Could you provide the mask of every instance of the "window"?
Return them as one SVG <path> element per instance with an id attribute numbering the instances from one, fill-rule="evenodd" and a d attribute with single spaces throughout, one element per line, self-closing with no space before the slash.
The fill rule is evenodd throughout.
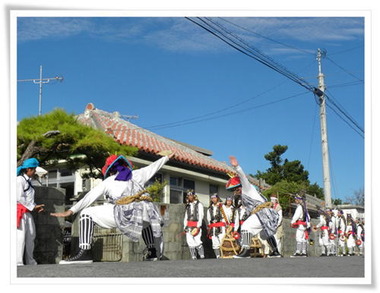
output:
<path id="1" fill-rule="evenodd" d="M 176 190 L 172 189 L 170 191 L 170 203 L 183 203 L 183 192 L 181 191 Z"/>
<path id="2" fill-rule="evenodd" d="M 60 176 L 64 177 L 69 176 L 71 176 L 73 174 L 71 170 L 67 169 L 61 169 L 60 172 Z"/>
<path id="3" fill-rule="evenodd" d="M 211 195 L 215 193 L 218 193 L 219 186 L 218 185 L 210 184 L 209 187 L 209 194 Z"/>
<path id="4" fill-rule="evenodd" d="M 185 190 L 186 191 L 190 189 L 194 190 L 195 188 L 195 182 L 191 180 L 184 179 L 183 182 L 183 186 Z"/>
<path id="5" fill-rule="evenodd" d="M 185 203 L 186 201 L 186 190 L 191 189 L 195 190 L 195 181 L 178 177 L 170 177 L 170 203 Z"/>

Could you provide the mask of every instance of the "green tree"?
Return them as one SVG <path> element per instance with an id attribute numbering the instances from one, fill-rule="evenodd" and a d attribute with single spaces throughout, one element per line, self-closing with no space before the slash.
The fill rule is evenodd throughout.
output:
<path id="1" fill-rule="evenodd" d="M 307 186 L 306 190 L 307 194 L 313 195 L 320 199 L 324 199 L 324 193 L 323 188 L 322 188 L 316 183 L 315 183 Z"/>
<path id="2" fill-rule="evenodd" d="M 304 168 L 300 161 L 296 160 L 294 161 L 284 160 L 280 157 L 287 151 L 288 147 L 284 145 L 275 145 L 272 152 L 270 152 L 263 157 L 270 162 L 271 167 L 264 172 L 257 171 L 255 177 L 260 178 L 265 180 L 268 184 L 273 185 L 282 180 L 292 181 L 301 183 L 306 181 L 307 183 L 309 173 Z"/>
<path id="3" fill-rule="evenodd" d="M 306 190 L 308 184 L 304 183 L 300 183 L 292 181 L 282 180 L 272 185 L 270 189 L 263 191 L 263 195 L 267 197 L 269 199 L 270 195 L 273 194 L 277 194 L 280 203 L 282 207 L 285 212 L 290 213 L 291 203 L 294 202 L 294 195 Z"/>
<path id="4" fill-rule="evenodd" d="M 114 139 L 103 132 L 79 123 L 76 119 L 75 115 L 66 113 L 64 110 L 58 109 L 41 116 L 35 116 L 21 120 L 17 127 L 17 154 L 18 164 L 29 157 L 36 157 L 43 165 L 47 163 L 53 164 L 62 159 L 67 161 L 69 167 L 75 169 L 82 167 L 89 167 L 88 177 L 97 177 L 98 172 L 103 165 L 105 158 L 111 154 L 121 154 L 127 156 L 133 155 L 137 152 L 137 148 L 132 147 L 119 144 Z"/>
<path id="5" fill-rule="evenodd" d="M 288 150 L 288 146 L 284 145 L 274 145 L 272 151 L 264 155 L 264 158 L 269 161 L 271 167 L 266 170 L 266 172 L 257 171 L 257 174 L 253 177 L 264 179 L 267 184 L 274 186 L 280 184 L 282 189 L 284 185 L 285 186 L 284 182 L 293 183 L 299 187 L 294 188 L 287 185 L 288 190 L 284 190 L 284 192 L 292 193 L 292 190 L 298 188 L 306 191 L 306 193 L 317 196 L 318 198 L 323 199 L 324 198 L 323 189 L 319 187 L 317 183 L 311 184 L 308 178 L 310 173 L 307 171 L 299 160 L 290 161 L 287 159 L 283 160 L 281 156 Z"/>
<path id="6" fill-rule="evenodd" d="M 333 199 L 332 204 L 335 206 L 342 205 L 343 203 L 341 199 Z"/>

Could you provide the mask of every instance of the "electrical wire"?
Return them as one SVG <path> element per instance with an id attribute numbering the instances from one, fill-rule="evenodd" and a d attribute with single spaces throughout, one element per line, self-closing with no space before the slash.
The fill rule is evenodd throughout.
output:
<path id="1" fill-rule="evenodd" d="M 208 18 L 204 19 L 198 17 L 198 22 L 187 17 L 186 18 L 201 27 L 215 36 L 230 46 L 242 53 L 252 58 L 261 63 L 274 70 L 295 82 L 310 91 L 314 90 L 313 86 L 309 84 L 304 80 L 288 70 L 283 66 L 275 62 L 273 59 L 259 51 L 258 49 L 251 46 L 245 42 L 240 38 L 230 32 L 224 27 L 219 24 L 214 22 Z"/>
<path id="2" fill-rule="evenodd" d="M 190 124 L 202 122 L 210 120 L 213 120 L 226 117 L 229 116 L 239 114 L 253 110 L 254 110 L 267 106 L 282 102 L 305 94 L 309 92 L 307 91 L 303 91 L 305 92 L 298 93 L 278 100 L 272 101 L 262 104 L 244 108 L 245 109 L 238 110 L 228 113 L 224 114 L 223 116 L 219 115 L 215 116 L 210 116 L 206 118 L 193 119 L 189 119 L 178 122 L 170 123 L 167 124 L 148 127 L 144 127 L 145 129 L 152 130 L 156 130 L 177 127 L 182 126 Z"/>
<path id="3" fill-rule="evenodd" d="M 233 48 L 263 64 L 279 73 L 300 85 L 313 93 L 316 101 L 318 103 L 318 99 L 315 95 L 320 96 L 324 94 L 328 101 L 326 104 L 342 119 L 353 129 L 363 137 L 364 137 L 364 131 L 352 117 L 329 96 L 324 93 L 304 80 L 288 70 L 283 66 L 279 64 L 256 48 L 248 44 L 243 40 L 229 31 L 224 27 L 208 18 L 202 18 L 198 17 L 196 21 L 188 17 L 185 18 L 189 20 L 215 36 Z M 348 124 L 349 120 L 353 125 Z M 357 129 L 353 128 L 354 125 Z"/>

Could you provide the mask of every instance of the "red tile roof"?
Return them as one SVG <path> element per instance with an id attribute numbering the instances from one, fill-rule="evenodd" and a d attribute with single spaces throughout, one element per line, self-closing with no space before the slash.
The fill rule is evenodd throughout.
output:
<path id="1" fill-rule="evenodd" d="M 163 150 L 171 150 L 175 152 L 173 159 L 183 163 L 223 173 L 234 172 L 232 168 L 225 163 L 216 160 L 210 157 L 204 155 L 184 145 L 163 137 L 133 124 L 121 118 L 118 113 L 111 113 L 98 109 L 96 109 L 92 103 L 87 105 L 84 113 L 78 116 L 78 121 L 82 123 L 96 128 L 102 130 L 113 137 L 118 142 L 121 144 L 137 147 L 139 150 L 147 153 L 156 154 Z"/>

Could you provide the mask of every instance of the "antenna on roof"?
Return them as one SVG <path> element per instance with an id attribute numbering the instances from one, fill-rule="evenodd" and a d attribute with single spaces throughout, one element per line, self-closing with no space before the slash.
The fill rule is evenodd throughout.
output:
<path id="1" fill-rule="evenodd" d="M 35 84 L 39 84 L 39 110 L 38 115 L 40 116 L 42 112 L 42 85 L 48 83 L 53 80 L 58 81 L 63 81 L 63 77 L 58 76 L 47 78 L 43 78 L 42 75 L 42 65 L 40 65 L 40 78 L 38 79 L 30 79 L 16 80 L 19 82 L 27 82 L 31 81 Z"/>
<path id="2" fill-rule="evenodd" d="M 136 115 L 120 115 L 122 118 L 126 120 L 137 119 L 140 117 Z"/>

